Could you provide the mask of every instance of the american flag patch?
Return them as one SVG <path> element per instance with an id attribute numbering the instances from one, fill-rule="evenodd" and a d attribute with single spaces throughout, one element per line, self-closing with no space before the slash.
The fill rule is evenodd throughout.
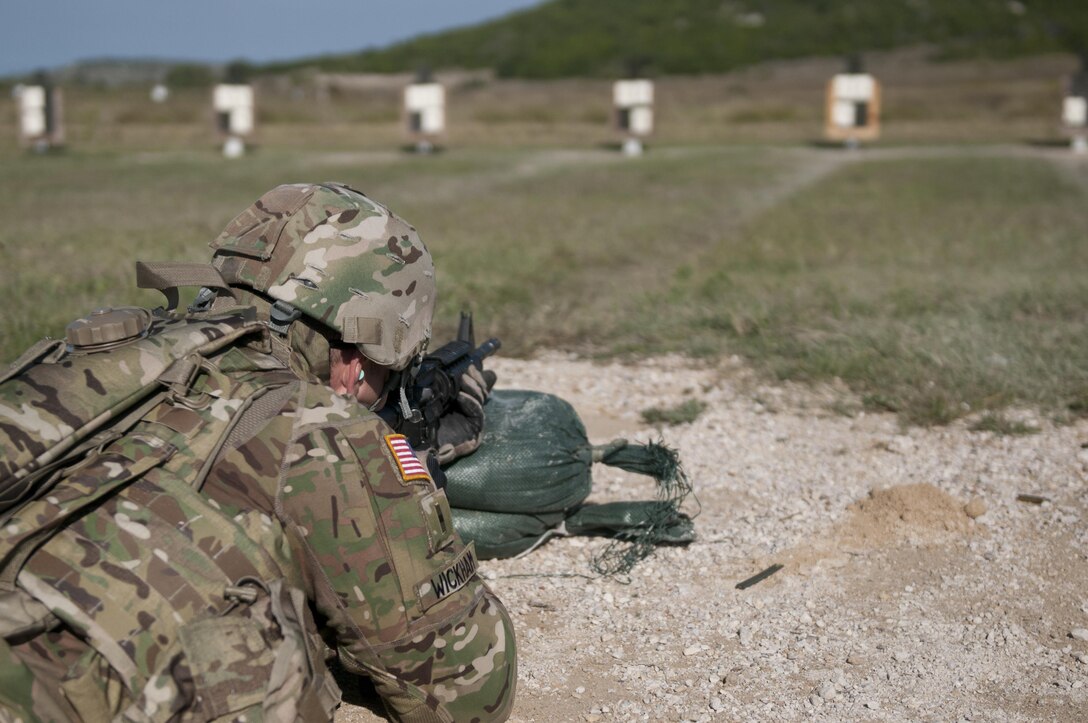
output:
<path id="1" fill-rule="evenodd" d="M 385 435 L 385 440 L 391 451 L 404 481 L 408 482 L 418 480 L 429 480 L 430 477 L 425 467 L 417 458 L 405 436 L 400 434 Z"/>

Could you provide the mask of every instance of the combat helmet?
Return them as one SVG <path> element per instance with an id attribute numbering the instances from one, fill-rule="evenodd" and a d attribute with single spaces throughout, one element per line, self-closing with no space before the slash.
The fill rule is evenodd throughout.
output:
<path id="1" fill-rule="evenodd" d="M 228 285 L 251 290 L 271 303 L 270 325 L 281 332 L 297 318 L 312 327 L 315 323 L 345 343 L 357 346 L 361 353 L 373 362 L 402 371 L 427 348 L 437 292 L 432 258 L 415 229 L 380 204 L 341 183 L 278 185 L 237 216 L 210 245 L 214 251 L 213 263 Z"/>

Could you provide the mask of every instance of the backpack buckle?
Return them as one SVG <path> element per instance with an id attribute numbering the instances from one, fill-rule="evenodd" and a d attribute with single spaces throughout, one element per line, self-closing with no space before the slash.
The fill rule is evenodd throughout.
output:
<path id="1" fill-rule="evenodd" d="M 251 604 L 257 600 L 258 596 L 258 590 L 254 587 L 243 585 L 232 585 L 226 587 L 223 594 L 225 599 Z"/>
<path id="2" fill-rule="evenodd" d="M 271 329 L 282 336 L 286 335 L 291 324 L 301 316 L 301 311 L 284 301 L 278 300 L 272 304 L 270 311 L 270 319 L 265 323 Z"/>

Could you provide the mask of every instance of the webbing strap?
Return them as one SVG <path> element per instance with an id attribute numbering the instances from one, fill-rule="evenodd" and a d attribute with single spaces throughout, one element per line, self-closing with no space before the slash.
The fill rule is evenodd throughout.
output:
<path id="1" fill-rule="evenodd" d="M 20 640 L 28 638 L 55 627 L 60 622 L 45 605 L 20 588 L 0 589 L 0 639 Z"/>
<path id="2" fill-rule="evenodd" d="M 218 269 L 210 264 L 171 262 L 152 262 L 136 261 L 137 287 L 160 290 L 167 288 L 185 286 L 205 286 L 213 288 L 227 288 L 227 284 Z"/>
<path id="3" fill-rule="evenodd" d="M 136 435 L 132 447 L 140 449 L 136 459 L 130 459 L 120 450 L 107 451 L 93 459 L 76 474 L 69 476 L 69 485 L 47 497 L 39 497 L 19 509 L 18 513 L 5 520 L 7 534 L 0 545 L 0 586 L 11 587 L 27 558 L 46 540 L 69 521 L 93 504 L 142 476 L 145 472 L 167 460 L 176 452 L 176 448 L 150 435 Z"/>
<path id="4" fill-rule="evenodd" d="M 297 394 L 299 387 L 295 384 L 288 384 L 268 391 L 252 401 L 251 405 L 244 412 L 222 443 L 219 452 L 214 458 L 215 462 L 219 461 L 222 457 L 253 438 L 265 425 L 272 418 L 279 415 L 283 408 L 293 396 Z"/>
<path id="5" fill-rule="evenodd" d="M 30 490 L 38 498 L 47 491 L 47 487 L 41 486 L 51 484 L 41 481 L 58 469 L 74 462 L 96 448 L 102 448 L 121 437 L 152 409 L 164 400 L 166 395 L 163 391 L 149 397 L 109 428 L 86 438 L 74 446 L 71 445 L 78 438 L 74 435 L 64 444 L 59 445 L 35 462 L 41 466 L 29 470 L 27 474 L 6 486 L 0 495 L 0 501 L 9 504 L 11 508 L 0 517 L 0 522 L 5 521 L 19 510 L 19 500 L 31 498 Z"/>
<path id="6" fill-rule="evenodd" d="M 266 422 L 278 414 L 297 390 L 296 385 L 286 385 L 269 391 L 262 389 L 257 394 L 246 399 L 231 419 L 215 446 L 206 457 L 201 468 L 191 484 L 196 491 L 201 490 L 213 466 L 226 454 L 250 439 L 263 428 Z"/>
<path id="7" fill-rule="evenodd" d="M 0 384 L 18 375 L 23 371 L 40 360 L 55 362 L 61 356 L 66 345 L 64 341 L 46 338 L 38 341 L 10 364 L 7 370 L 0 374 Z"/>
<path id="8" fill-rule="evenodd" d="M 200 286 L 227 290 L 229 286 L 218 269 L 209 264 L 174 262 L 152 262 L 136 261 L 136 282 L 138 288 L 153 289 L 161 291 L 167 299 L 167 311 L 177 308 L 179 297 L 177 289 L 181 287 L 196 287 Z"/>
<path id="9" fill-rule="evenodd" d="M 203 357 L 198 353 L 193 353 L 186 357 L 176 360 L 155 379 L 167 387 L 178 387 L 180 392 L 186 390 L 192 383 L 203 362 Z"/>
<path id="10" fill-rule="evenodd" d="M 139 670 L 123 647 L 93 618 L 68 597 L 59 592 L 28 571 L 24 571 L 20 576 L 20 585 L 32 595 L 68 622 L 73 623 L 86 635 L 92 645 L 120 675 L 121 681 L 134 696 L 138 691 L 135 683 L 139 678 Z"/>
<path id="11" fill-rule="evenodd" d="M 272 613 L 279 625 L 284 638 L 271 672 L 267 690 L 271 692 L 286 689 L 288 681 L 293 674 L 297 650 L 304 656 L 307 668 L 305 677 L 309 679 L 298 694 L 297 706 L 300 720 L 328 720 L 340 701 L 340 690 L 321 659 L 317 658 L 313 639 L 308 639 L 306 601 L 303 592 L 295 588 L 285 588 L 282 578 L 270 583 L 270 601 Z M 271 712 L 271 698 L 265 698 L 265 713 Z"/>

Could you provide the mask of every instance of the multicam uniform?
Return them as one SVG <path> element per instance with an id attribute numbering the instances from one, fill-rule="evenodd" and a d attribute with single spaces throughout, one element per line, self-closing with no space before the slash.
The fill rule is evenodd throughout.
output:
<path id="1" fill-rule="evenodd" d="M 434 288 L 430 258 L 413 230 L 382 207 L 339 185 L 276 188 L 233 222 L 216 243 L 216 269 L 144 267 L 144 285 L 167 289 L 182 282 L 232 289 L 201 313 L 151 325 L 148 344 L 167 326 L 181 339 L 226 339 L 240 325 L 247 333 L 206 357 L 173 365 L 158 377 L 171 391 L 115 439 L 68 468 L 55 488 L 5 516 L 0 542 L 0 718 L 167 720 L 328 718 L 339 694 L 324 668 L 315 624 L 301 596 L 310 600 L 347 669 L 371 677 L 394 718 L 414 721 L 503 719 L 511 712 L 516 676 L 514 637 L 507 611 L 475 574 L 475 558 L 453 531 L 448 504 L 408 446 L 371 412 L 318 381 L 328 376 L 328 342 L 310 325 L 284 323 L 284 309 L 304 309 L 379 362 L 401 369 L 428 339 Z M 25 373 L 33 391 L 26 399 L 0 399 L 0 417 L 30 423 L 48 439 L 65 434 L 64 394 L 32 379 L 43 363 Z M 111 380 L 86 371 L 63 377 L 72 360 L 54 353 L 52 373 L 90 395 L 110 389 Z M 245 325 L 238 303 L 254 306 L 276 332 Z M 33 535 L 43 526 L 51 529 L 44 542 Z M 27 443 L 9 432 L 19 450 Z"/>
<path id="2" fill-rule="evenodd" d="M 449 504 L 407 447 L 407 442 L 358 405 L 318 385 L 299 384 L 282 410 L 260 432 L 223 458 L 212 471 L 204 492 L 228 510 L 260 509 L 279 516 L 306 573 L 306 588 L 335 635 L 342 663 L 350 670 L 369 675 L 385 700 L 405 720 L 486 720 L 508 716 L 516 678 L 514 639 L 509 617 L 499 601 L 475 575 L 474 551 L 461 545 L 453 529 Z"/>
<path id="3" fill-rule="evenodd" d="M 118 422 L 93 436 L 83 452 L 60 458 L 59 468 L 35 482 L 42 490 L 4 512 L 0 538 L 0 720 L 109 720 L 314 719 L 329 718 L 340 694 L 324 667 L 324 648 L 303 594 L 304 579 L 281 525 L 257 509 L 227 515 L 216 502 L 198 491 L 208 462 L 215 460 L 247 405 L 267 397 L 271 378 L 244 362 L 254 356 L 232 340 L 260 342 L 261 327 L 251 314 L 233 312 L 201 319 L 155 320 L 145 338 L 90 354 L 76 349 L 33 364 L 0 386 L 0 470 L 3 476 L 48 451 L 49 445 L 94 422 L 96 410 L 113 408 L 145 376 L 154 389 L 186 364 L 189 350 L 198 349 L 201 373 L 192 384 L 175 383 L 140 405 L 132 423 Z"/>

